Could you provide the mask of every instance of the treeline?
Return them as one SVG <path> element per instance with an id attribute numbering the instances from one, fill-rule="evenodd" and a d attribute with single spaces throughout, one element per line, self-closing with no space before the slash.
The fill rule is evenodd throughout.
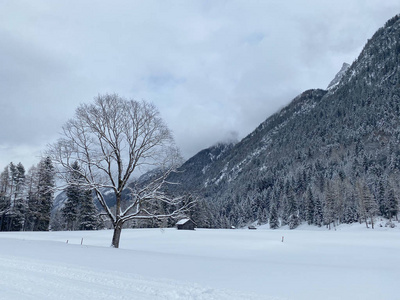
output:
<path id="1" fill-rule="evenodd" d="M 76 185 L 69 185 L 65 190 L 67 198 L 62 209 L 52 214 L 52 208 L 54 199 L 55 183 L 55 173 L 53 164 L 49 158 L 43 158 L 38 165 L 32 167 L 26 172 L 24 166 L 19 162 L 16 166 L 13 162 L 6 166 L 0 176 L 0 231 L 36 231 L 59 230 L 90 230 L 102 228 L 102 224 L 100 220 L 98 211 L 93 202 L 93 196 L 91 191 L 84 188 L 77 172 L 72 172 L 71 176 L 76 178 Z M 79 166 L 76 163 L 75 167 L 79 170 Z"/>
<path id="2" fill-rule="evenodd" d="M 278 228 L 287 224 L 292 229 L 296 228 L 302 221 L 312 225 L 332 227 L 344 223 L 364 222 L 374 227 L 374 218 L 381 217 L 388 219 L 390 226 L 394 226 L 391 220 L 398 220 L 399 204 L 398 196 L 400 191 L 397 178 L 392 172 L 388 177 L 385 173 L 376 176 L 381 168 L 372 161 L 362 166 L 356 159 L 352 162 L 341 165 L 355 172 L 359 169 L 365 170 L 354 177 L 338 168 L 331 173 L 332 169 L 321 164 L 303 168 L 294 174 L 283 174 L 278 171 L 276 177 L 271 173 L 264 174 L 255 181 L 249 178 L 248 185 L 231 199 L 231 195 L 225 194 L 228 199 L 224 199 L 220 202 L 219 215 L 214 218 L 220 222 L 216 226 L 227 227 L 231 225 L 242 226 L 256 221 L 260 224 L 269 223 L 271 228 Z M 316 167 L 322 168 L 317 172 Z"/>
<path id="3" fill-rule="evenodd" d="M 52 217 L 51 228 L 53 230 L 94 230 L 103 228 L 104 226 L 99 215 L 99 213 L 94 203 L 94 195 L 91 189 L 85 188 L 85 184 L 81 174 L 81 169 L 78 163 L 74 162 L 72 165 L 72 171 L 70 171 L 68 175 L 71 183 L 64 189 L 65 193 L 66 199 L 62 208 L 54 213 Z"/>
<path id="4" fill-rule="evenodd" d="M 242 227 L 255 222 L 259 225 L 268 223 L 272 230 L 286 225 L 291 229 L 295 229 L 301 223 L 332 228 L 340 224 L 365 223 L 367 227 L 374 227 L 376 218 L 383 218 L 387 220 L 387 226 L 395 226 L 394 221 L 398 221 L 399 207 L 400 183 L 399 179 L 400 169 L 399 149 L 390 143 L 384 145 L 378 150 L 366 152 L 360 143 L 356 143 L 353 148 L 335 147 L 325 153 L 326 158 L 319 157 L 312 159 L 305 153 L 300 152 L 299 156 L 286 159 L 267 169 L 262 168 L 252 163 L 235 184 L 198 202 L 196 208 L 190 212 L 190 216 L 199 227 L 217 228 Z"/>
<path id="5" fill-rule="evenodd" d="M 26 172 L 24 166 L 19 162 L 16 166 L 13 162 L 6 166 L 0 176 L 0 231 L 45 231 L 49 229 L 51 208 L 53 203 L 55 182 L 54 173 L 54 168 L 49 158 L 45 158 L 40 161 L 38 165 L 32 167 Z"/>

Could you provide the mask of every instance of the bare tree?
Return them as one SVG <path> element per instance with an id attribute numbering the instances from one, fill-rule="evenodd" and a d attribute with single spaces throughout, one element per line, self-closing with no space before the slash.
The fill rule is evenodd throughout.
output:
<path id="1" fill-rule="evenodd" d="M 192 203 L 182 204 L 180 198 L 173 198 L 165 194 L 162 188 L 167 182 L 168 175 L 173 172 L 181 161 L 181 157 L 172 137 L 171 133 L 161 118 L 157 109 L 153 104 L 143 101 L 126 100 L 115 94 L 98 95 L 93 104 L 83 104 L 78 107 L 74 118 L 68 121 L 63 127 L 62 137 L 55 144 L 49 145 L 48 154 L 56 165 L 58 174 L 68 184 L 75 184 L 69 181 L 68 174 L 76 160 L 80 166 L 80 170 L 86 188 L 94 190 L 100 203 L 113 226 L 114 230 L 112 241 L 112 246 L 118 248 L 122 227 L 125 222 L 134 219 L 145 219 L 175 217 L 181 216 Z M 151 168 L 157 168 L 156 176 L 142 185 L 129 185 L 132 174 L 139 170 L 147 170 Z M 171 205 L 176 208 L 171 213 L 159 214 L 147 208 L 157 202 Z M 114 193 L 116 198 L 115 210 L 110 208 L 104 199 L 104 192 L 111 189 Z M 127 207 L 121 207 L 122 193 L 125 188 L 130 188 L 130 201 Z"/>
<path id="2" fill-rule="evenodd" d="M 369 228 L 368 225 L 368 217 L 370 220 L 370 224 L 371 222 L 372 229 L 374 229 L 374 216 L 377 214 L 378 210 L 378 206 L 373 195 L 370 190 L 366 183 L 361 179 L 359 179 L 356 183 L 358 190 L 359 199 L 360 211 L 361 216 L 363 216 L 365 220 L 366 227 Z"/>

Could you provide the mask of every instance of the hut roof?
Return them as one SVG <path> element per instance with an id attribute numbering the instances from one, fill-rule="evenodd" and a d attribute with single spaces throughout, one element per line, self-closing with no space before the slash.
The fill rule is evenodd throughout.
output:
<path id="1" fill-rule="evenodd" d="M 178 225 L 182 225 L 191 220 L 187 218 L 186 218 L 184 219 L 183 219 L 177 222 L 176 224 Z"/>

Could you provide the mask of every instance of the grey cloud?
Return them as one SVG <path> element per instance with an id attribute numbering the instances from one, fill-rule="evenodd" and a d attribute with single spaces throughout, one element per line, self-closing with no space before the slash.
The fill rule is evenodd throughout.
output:
<path id="1" fill-rule="evenodd" d="M 105 1 L 16 1 L 0 4 L 0 116 L 0 153 L 3 164 L 19 155 L 22 162 L 38 160 L 29 156 L 29 148 L 34 153 L 56 138 L 62 124 L 70 118 L 79 103 L 91 101 L 99 93 L 115 92 L 127 98 L 144 99 L 154 102 L 173 131 L 185 157 L 189 157 L 204 148 L 223 140 L 235 131 L 241 139 L 269 116 L 305 89 L 326 87 L 345 61 L 351 63 L 356 57 L 368 38 L 396 12 L 400 11 L 398 0 L 366 0 L 326 2 L 317 0 L 285 2 L 269 1 L 115 1 L 111 4 Z"/>

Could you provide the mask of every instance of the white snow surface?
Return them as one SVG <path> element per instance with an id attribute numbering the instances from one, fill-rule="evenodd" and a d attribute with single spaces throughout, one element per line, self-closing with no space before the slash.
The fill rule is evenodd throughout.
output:
<path id="1" fill-rule="evenodd" d="M 367 229 L 364 225 L 356 224 L 351 226 L 340 226 L 333 230 L 302 225 L 297 230 L 269 230 L 266 225 L 252 231 L 246 229 L 228 230 L 198 229 L 194 231 L 179 231 L 175 229 L 124 229 L 121 236 L 120 249 L 109 248 L 113 231 L 39 232 L 0 232 L 0 299 L 7 299 L 211 299 L 325 299 L 394 299 L 398 296 L 397 287 L 400 270 L 400 227 L 391 229 L 377 225 L 376 229 Z"/>

